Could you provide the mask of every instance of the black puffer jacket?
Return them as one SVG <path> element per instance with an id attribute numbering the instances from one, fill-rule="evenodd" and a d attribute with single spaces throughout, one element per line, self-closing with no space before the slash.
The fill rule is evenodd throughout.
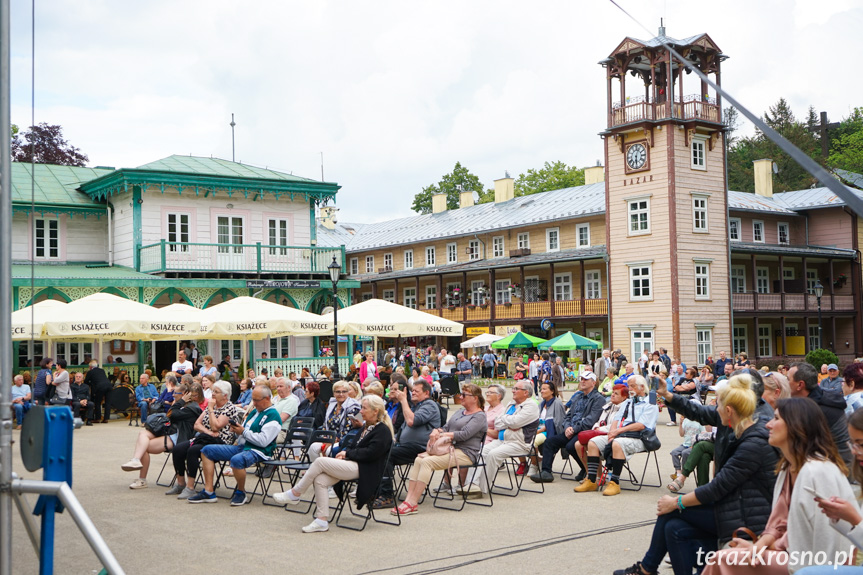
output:
<path id="1" fill-rule="evenodd" d="M 828 426 L 835 442 L 840 456 L 849 470 L 853 468 L 853 458 L 850 447 L 850 439 L 845 411 L 846 402 L 843 395 L 836 391 L 824 390 L 819 386 L 810 392 L 809 397 L 818 404 L 827 420 Z"/>

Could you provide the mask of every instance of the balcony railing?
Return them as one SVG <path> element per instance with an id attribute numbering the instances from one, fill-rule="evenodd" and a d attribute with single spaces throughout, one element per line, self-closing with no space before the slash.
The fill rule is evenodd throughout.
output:
<path id="1" fill-rule="evenodd" d="M 492 308 L 494 312 L 494 320 L 508 320 L 537 319 L 555 317 L 607 316 L 607 299 L 578 299 L 576 300 L 566 300 L 513 303 L 509 305 L 503 304 L 492 304 L 485 306 L 467 306 L 438 309 L 421 309 L 426 313 L 459 322 L 468 322 L 487 321 L 492 319 Z M 552 314 L 552 302 L 555 306 Z"/>
<path id="2" fill-rule="evenodd" d="M 278 274 L 289 273 L 327 273 L 327 268 L 335 255 L 345 270 L 345 253 L 343 247 L 335 248 L 265 245 L 260 243 L 252 244 L 225 244 L 168 242 L 163 239 L 160 243 L 139 247 L 139 271 L 146 273 L 181 272 L 207 272 L 266 273 Z"/>
<path id="3" fill-rule="evenodd" d="M 766 293 L 745 292 L 732 294 L 733 310 L 738 311 L 766 311 L 775 312 L 792 311 L 796 312 L 801 311 L 817 312 L 818 307 L 817 298 L 812 294 Z M 822 311 L 854 311 L 854 297 L 850 295 L 832 295 L 825 294 L 821 299 L 821 305 Z"/>
<path id="4" fill-rule="evenodd" d="M 684 120 L 703 120 L 715 123 L 721 123 L 721 113 L 719 107 L 713 99 L 705 100 L 699 99 L 697 95 L 687 95 L 683 103 L 675 101 L 672 109 L 667 102 L 658 103 L 645 101 L 641 98 L 634 99 L 623 105 L 619 105 L 612 110 L 612 127 L 641 121 L 666 119 L 671 117 Z"/>
<path id="5" fill-rule="evenodd" d="M 259 375 L 261 369 L 266 368 L 271 376 L 277 368 L 281 369 L 286 377 L 290 372 L 294 372 L 299 376 L 302 372 L 302 368 L 308 368 L 313 377 L 316 376 L 321 366 L 325 366 L 331 367 L 335 362 L 333 357 L 296 357 L 292 358 L 280 358 L 258 359 L 254 361 L 254 367 Z M 343 375 L 348 373 L 349 367 L 352 362 L 351 358 L 341 356 L 338 361 L 340 374 Z"/>

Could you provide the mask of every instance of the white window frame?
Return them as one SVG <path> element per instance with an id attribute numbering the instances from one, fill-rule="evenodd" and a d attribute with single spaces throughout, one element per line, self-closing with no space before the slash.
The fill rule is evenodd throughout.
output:
<path id="1" fill-rule="evenodd" d="M 585 223 L 581 224 L 576 224 L 576 248 L 583 248 L 590 247 L 591 243 L 590 236 L 590 223 Z"/>
<path id="2" fill-rule="evenodd" d="M 453 242 L 447 244 L 447 264 L 453 264 L 458 263 L 458 254 L 457 243 Z"/>
<path id="3" fill-rule="evenodd" d="M 571 272 L 565 272 L 561 273 L 555 273 L 553 280 L 553 295 L 554 301 L 569 301 L 573 300 L 573 291 L 572 276 Z M 559 286 L 562 293 L 559 293 Z M 567 295 L 570 297 L 562 297 Z"/>
<path id="4" fill-rule="evenodd" d="M 554 227 L 552 228 L 546 228 L 546 252 L 555 252 L 560 251 L 560 231 L 559 227 Z"/>
<path id="5" fill-rule="evenodd" d="M 780 245 L 790 245 L 790 226 L 788 222 L 777 222 L 777 243 Z M 783 227 L 785 237 L 784 242 L 782 237 L 783 235 Z"/>
<path id="6" fill-rule="evenodd" d="M 480 296 L 477 290 L 482 287 L 485 283 L 481 280 L 472 280 L 471 283 L 471 300 L 469 303 L 473 305 L 478 306 L 484 303 L 480 300 Z"/>
<path id="7" fill-rule="evenodd" d="M 758 243 L 765 243 L 765 234 L 764 221 L 760 220 L 753 220 L 752 225 L 753 242 Z M 760 234 L 760 239 L 757 238 Z"/>
<path id="8" fill-rule="evenodd" d="M 270 255 L 274 255 L 278 254 L 283 256 L 287 255 L 287 246 L 289 245 L 290 229 L 290 221 L 286 218 L 267 218 L 267 233 L 268 245 L 273 246 L 282 246 L 269 248 Z"/>
<path id="9" fill-rule="evenodd" d="M 700 326 L 696 325 L 696 341 L 697 363 L 699 365 L 704 365 L 708 357 L 713 355 L 712 341 L 713 341 L 713 326 Z"/>
<path id="10" fill-rule="evenodd" d="M 405 250 L 403 255 L 404 269 L 409 270 L 414 268 L 414 254 L 412 249 Z"/>
<path id="11" fill-rule="evenodd" d="M 770 278 L 769 267 L 763 266 L 756 267 L 755 291 L 760 294 L 770 294 Z M 765 288 L 762 292 L 762 279 L 764 283 L 763 286 Z"/>
<path id="12" fill-rule="evenodd" d="M 816 324 L 810 324 L 808 327 L 808 336 L 809 350 L 819 349 L 819 326 Z"/>
<path id="13" fill-rule="evenodd" d="M 652 280 L 652 260 L 648 262 L 639 262 L 627 263 L 629 270 L 628 274 L 629 278 L 629 301 L 653 301 Z M 634 286 L 637 280 L 639 283 L 638 287 Z M 644 295 L 644 293 L 646 287 L 647 295 Z M 640 293 L 636 296 L 637 289 Z"/>
<path id="14" fill-rule="evenodd" d="M 350 275 L 358 275 L 359 271 L 359 269 L 358 258 L 355 257 L 350 259 Z"/>
<path id="15" fill-rule="evenodd" d="M 818 280 L 818 273 L 816 269 L 806 269 L 806 287 L 807 293 L 814 293 L 814 287 Z"/>
<path id="16" fill-rule="evenodd" d="M 709 201 L 709 194 L 700 194 L 692 193 L 692 200 L 693 233 L 708 233 L 709 231 L 708 209 Z"/>
<path id="17" fill-rule="evenodd" d="M 654 343 L 655 329 L 651 328 L 638 328 L 630 327 L 630 340 L 632 353 L 631 357 L 636 358 L 640 356 L 642 351 L 649 353 L 655 349 Z"/>
<path id="18" fill-rule="evenodd" d="M 729 218 L 729 228 L 728 232 L 729 236 L 729 241 L 741 241 L 742 222 L 741 218 Z M 734 233 L 736 230 L 736 234 Z"/>
<path id="19" fill-rule="evenodd" d="M 758 357 L 773 357 L 772 326 L 768 324 L 764 326 L 760 324 L 758 328 L 757 341 L 758 339 Z M 766 349 L 767 353 L 764 353 L 764 345 L 766 342 Z M 766 329 L 766 336 L 761 333 Z"/>
<path id="20" fill-rule="evenodd" d="M 700 134 L 695 134 L 691 142 L 690 151 L 690 165 L 691 169 L 706 171 L 706 153 L 707 149 L 706 142 L 708 136 Z"/>
<path id="21" fill-rule="evenodd" d="M 436 265 L 436 250 L 435 246 L 427 246 L 425 250 L 426 267 L 431 267 Z"/>
<path id="22" fill-rule="evenodd" d="M 740 324 L 732 326 L 732 352 L 735 356 L 742 352 L 748 352 L 747 348 L 748 346 L 748 330 L 746 325 Z M 739 342 L 743 342 L 743 346 L 739 347 Z"/>
<path id="23" fill-rule="evenodd" d="M 517 245 L 519 249 L 530 249 L 530 236 L 529 232 L 522 232 L 517 234 Z"/>
<path id="24" fill-rule="evenodd" d="M 247 229 L 245 217 L 241 215 L 217 214 L 215 218 L 216 222 L 216 234 L 218 247 L 217 249 L 218 253 L 227 253 L 242 254 L 244 249 L 242 246 L 245 242 L 246 233 Z M 221 219 L 227 219 L 227 233 L 223 235 L 221 228 Z M 239 229 L 239 237 L 236 236 L 237 220 L 240 224 Z M 224 235 L 228 241 L 224 242 L 220 241 Z"/>
<path id="25" fill-rule="evenodd" d="M 168 212 L 166 215 L 166 241 L 170 243 L 177 243 L 186 244 L 191 241 L 191 214 L 186 212 Z M 168 245 L 168 251 L 175 252 L 188 252 L 190 246 L 186 245 Z M 186 220 L 185 224 L 181 221 L 184 216 Z M 175 220 L 172 222 L 172 216 Z M 186 230 L 182 231 L 185 226 Z M 172 227 L 176 228 L 172 231 Z"/>
<path id="26" fill-rule="evenodd" d="M 51 218 L 42 217 L 33 219 L 33 258 L 40 260 L 59 260 L 61 257 L 61 223 L 59 218 Z M 41 249 L 43 255 L 38 255 Z M 40 238 L 40 231 L 43 236 Z"/>
<path id="27" fill-rule="evenodd" d="M 269 358 L 273 359 L 276 358 L 281 358 L 284 353 L 288 353 L 288 357 L 291 357 L 290 341 L 292 337 L 288 336 L 284 336 L 282 337 L 273 337 L 269 338 L 269 344 L 268 348 L 269 352 Z"/>
<path id="28" fill-rule="evenodd" d="M 55 342 L 55 357 L 65 359 L 69 365 L 85 365 L 84 356 L 88 355 L 93 358 L 93 342 Z M 78 359 L 77 363 L 72 361 L 73 357 Z"/>
<path id="29" fill-rule="evenodd" d="M 785 280 L 794 280 L 796 275 L 795 273 L 795 269 L 792 267 L 783 267 L 783 275 Z"/>
<path id="30" fill-rule="evenodd" d="M 601 280 L 601 270 L 585 270 L 585 289 L 586 299 L 601 299 L 602 295 Z"/>
<path id="31" fill-rule="evenodd" d="M 505 257 L 505 240 L 504 236 L 494 236 L 492 239 L 492 249 L 493 253 L 492 257 L 494 258 Z"/>
<path id="32" fill-rule="evenodd" d="M 696 261 L 694 266 L 695 272 L 695 300 L 710 300 L 710 262 Z M 699 361 L 699 365 L 704 362 Z"/>
<path id="33" fill-rule="evenodd" d="M 509 290 L 509 285 L 511 285 L 511 280 L 508 278 L 504 278 L 500 279 L 496 279 L 494 289 L 494 302 L 499 305 L 509 303 L 511 303 L 511 293 Z"/>
<path id="34" fill-rule="evenodd" d="M 731 265 L 731 289 L 732 293 L 746 293 L 746 265 Z M 741 289 L 734 289 L 735 285 L 735 280 L 738 280 L 738 284 Z"/>
<path id="35" fill-rule="evenodd" d="M 232 340 L 222 339 L 219 346 L 220 352 L 220 357 L 224 357 L 226 355 L 230 355 L 232 361 L 242 361 L 242 340 Z"/>
<path id="36" fill-rule="evenodd" d="M 469 261 L 473 261 L 481 259 L 481 252 L 480 241 L 476 239 L 469 240 L 468 246 L 470 251 Z"/>
<path id="37" fill-rule="evenodd" d="M 375 273 L 374 255 L 365 255 L 365 267 L 366 273 Z"/>
<path id="38" fill-rule="evenodd" d="M 639 197 L 626 198 L 627 206 L 627 226 L 628 236 L 633 236 L 651 234 L 650 201 L 650 196 L 641 196 Z M 635 230 L 633 230 L 633 216 L 635 216 L 637 225 Z"/>
<path id="39" fill-rule="evenodd" d="M 383 289 L 382 292 L 382 299 L 389 302 L 394 303 L 395 301 L 395 289 Z"/>
<path id="40" fill-rule="evenodd" d="M 385 253 L 384 256 L 384 267 L 389 269 L 392 270 L 394 269 L 393 264 L 393 254 L 391 253 Z"/>
<path id="41" fill-rule="evenodd" d="M 425 287 L 425 309 L 429 310 L 437 308 L 437 285 L 431 285 Z"/>
<path id="42" fill-rule="evenodd" d="M 367 301 L 373 298 L 373 296 L 372 292 L 365 292 L 361 294 L 361 301 Z"/>

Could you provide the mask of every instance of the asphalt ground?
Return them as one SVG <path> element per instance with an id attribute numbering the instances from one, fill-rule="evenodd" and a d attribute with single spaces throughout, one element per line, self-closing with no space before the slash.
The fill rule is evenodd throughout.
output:
<path id="1" fill-rule="evenodd" d="M 167 489 L 154 484 L 165 455 L 153 456 L 147 489 L 130 490 L 128 486 L 138 473 L 121 471 L 120 465 L 131 457 L 139 428 L 115 420 L 74 431 L 74 491 L 123 568 L 130 574 L 239 574 L 271 567 L 289 573 L 415 575 L 448 572 L 463 574 L 536 573 L 607 574 L 640 560 L 649 543 L 657 498 L 668 490 L 652 487 L 607 498 L 600 493 L 573 493 L 574 481 L 557 479 L 542 494 L 522 493 L 516 497 L 495 497 L 493 508 L 470 506 L 459 512 L 435 509 L 428 498 L 417 514 L 403 518 L 401 527 L 370 523 L 362 533 L 331 526 L 327 533 L 303 534 L 300 529 L 314 518 L 262 505 L 259 497 L 243 507 L 231 507 L 226 499 L 214 504 L 191 504 L 163 494 Z M 100 572 L 101 564 L 67 513 L 57 517 L 55 540 L 55 574 L 90 574 Z M 13 574 L 38 573 L 38 560 L 16 511 L 13 526 Z M 667 411 L 660 413 L 657 432 L 664 446 L 658 451 L 662 485 L 667 484 L 672 470 L 669 452 L 681 442 L 676 427 L 666 427 Z M 22 465 L 15 431 L 15 472 L 22 477 L 40 480 L 42 472 L 28 473 Z M 640 453 L 631 459 L 639 474 L 646 457 Z M 655 469 L 648 470 L 646 481 L 656 484 Z M 37 499 L 30 495 L 28 501 L 31 508 Z M 555 471 L 563 466 L 558 456 Z"/>

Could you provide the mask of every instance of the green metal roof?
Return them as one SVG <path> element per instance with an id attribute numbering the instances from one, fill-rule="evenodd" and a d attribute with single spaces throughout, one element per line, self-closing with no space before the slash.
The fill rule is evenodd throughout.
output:
<path id="1" fill-rule="evenodd" d="M 59 264 L 55 265 L 45 264 L 32 265 L 33 275 L 36 279 L 101 279 L 105 280 L 124 279 L 137 279 L 147 281 L 161 278 L 144 273 L 138 272 L 131 268 L 123 266 L 108 266 L 104 264 Z M 25 278 L 29 279 L 31 275 L 31 266 L 27 264 L 12 264 L 12 275 L 13 279 Z"/>
<path id="2" fill-rule="evenodd" d="M 318 181 L 294 175 L 217 158 L 212 158 L 189 156 L 173 155 L 138 167 L 137 169 L 167 172 L 248 178 L 270 180 L 304 181 L 313 182 Z"/>
<path id="3" fill-rule="evenodd" d="M 13 162 L 11 168 L 12 201 L 16 204 L 31 204 L 31 189 L 33 193 L 32 199 L 36 204 L 45 206 L 70 205 L 81 207 L 92 207 L 104 210 L 105 206 L 94 201 L 86 195 L 76 190 L 81 184 L 112 172 L 114 169 L 78 167 L 44 164 L 36 164 Z M 35 168 L 35 178 L 32 177 L 31 168 Z"/>

